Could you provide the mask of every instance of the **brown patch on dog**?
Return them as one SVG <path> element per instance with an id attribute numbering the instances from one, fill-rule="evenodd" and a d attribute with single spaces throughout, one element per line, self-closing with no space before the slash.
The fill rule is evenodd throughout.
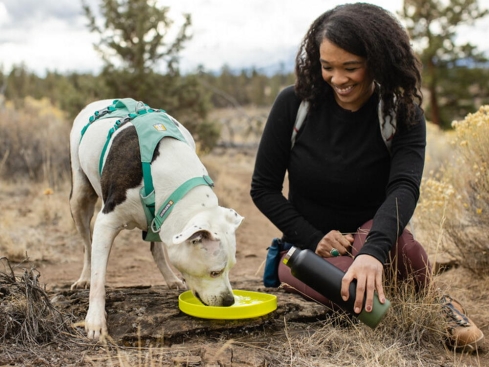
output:
<path id="1" fill-rule="evenodd" d="M 116 206 L 122 203 L 126 200 L 126 194 L 127 190 L 137 187 L 142 182 L 142 174 L 141 157 L 137 133 L 135 127 L 131 126 L 123 130 L 114 138 L 102 172 L 101 183 L 104 206 L 102 211 L 106 214 L 112 212 Z M 157 145 L 152 160 L 153 162 L 159 154 Z"/>

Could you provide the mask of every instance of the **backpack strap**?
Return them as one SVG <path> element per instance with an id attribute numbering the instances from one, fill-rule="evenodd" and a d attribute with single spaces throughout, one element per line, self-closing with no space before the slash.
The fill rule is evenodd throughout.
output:
<path id="1" fill-rule="evenodd" d="M 383 102 L 381 98 L 378 105 L 378 114 L 381 131 L 382 136 L 385 143 L 390 153 L 391 150 L 392 140 L 395 134 L 397 124 L 395 112 L 391 113 L 393 114 L 385 115 L 383 113 Z"/>
<path id="2" fill-rule="evenodd" d="M 300 129 L 307 115 L 309 108 L 309 102 L 307 101 L 302 101 L 299 107 L 296 117 L 296 119 L 292 133 L 291 140 L 291 149 L 292 149 L 295 143 L 296 136 Z"/>
<path id="3" fill-rule="evenodd" d="M 378 115 L 381 132 L 384 141 L 390 154 L 391 148 L 392 140 L 395 134 L 397 122 L 395 113 L 388 115 L 384 116 L 383 111 L 383 102 L 384 101 L 380 100 L 378 106 Z M 291 150 L 294 146 L 297 134 L 302 126 L 304 122 L 308 112 L 310 105 L 309 101 L 302 101 L 300 105 L 296 116 L 296 120 L 294 126 L 291 137 Z"/>

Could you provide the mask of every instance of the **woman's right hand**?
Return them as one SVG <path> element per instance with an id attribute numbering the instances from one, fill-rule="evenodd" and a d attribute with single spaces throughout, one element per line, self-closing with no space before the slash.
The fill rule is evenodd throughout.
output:
<path id="1" fill-rule="evenodd" d="M 354 240 L 353 236 L 350 234 L 343 234 L 336 230 L 332 230 L 323 237 L 319 243 L 316 249 L 316 254 L 324 258 L 334 257 L 335 252 L 339 254 L 335 256 L 349 255 L 351 256 L 350 250 Z M 336 248 L 337 252 L 334 251 Z"/>

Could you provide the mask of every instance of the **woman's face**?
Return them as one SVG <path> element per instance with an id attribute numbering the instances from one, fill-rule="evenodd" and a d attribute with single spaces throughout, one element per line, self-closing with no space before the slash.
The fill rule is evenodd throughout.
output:
<path id="1" fill-rule="evenodd" d="M 320 46 L 320 60 L 323 79 L 331 86 L 334 91 L 336 101 L 342 108 L 353 111 L 358 110 L 370 97 L 374 90 L 374 86 L 373 79 L 368 72 L 365 58 L 350 53 L 340 48 L 325 38 Z"/>

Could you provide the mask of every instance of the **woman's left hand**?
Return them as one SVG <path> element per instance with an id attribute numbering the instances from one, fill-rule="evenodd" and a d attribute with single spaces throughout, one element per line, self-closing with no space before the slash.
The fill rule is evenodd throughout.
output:
<path id="1" fill-rule="evenodd" d="M 354 241 L 352 234 L 343 234 L 336 230 L 332 230 L 324 236 L 320 241 L 317 246 L 316 250 L 316 254 L 324 258 L 333 257 L 337 256 L 350 255 L 351 247 Z M 332 251 L 336 251 L 336 254 L 333 254 Z"/>
<path id="2" fill-rule="evenodd" d="M 375 258 L 369 255 L 361 255 L 356 258 L 346 273 L 342 280 L 341 295 L 345 302 L 349 297 L 349 284 L 355 279 L 357 280 L 356 295 L 354 306 L 355 313 L 358 314 L 362 311 L 363 302 L 366 295 L 365 310 L 368 312 L 372 311 L 373 306 L 374 292 L 376 289 L 379 299 L 382 304 L 385 302 L 385 297 L 382 284 L 383 270 L 383 266 L 381 262 Z"/>

